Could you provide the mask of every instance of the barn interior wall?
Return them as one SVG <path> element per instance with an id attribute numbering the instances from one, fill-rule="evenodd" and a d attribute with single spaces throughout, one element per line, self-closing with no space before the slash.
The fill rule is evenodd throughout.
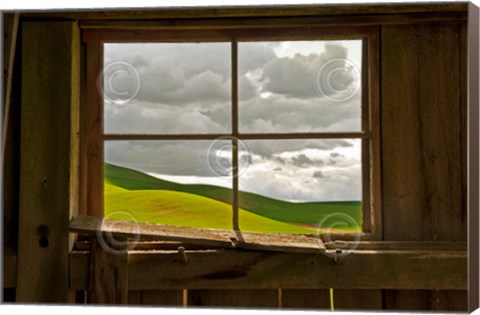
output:
<path id="1" fill-rule="evenodd" d="M 466 108 L 467 34 L 465 21 L 458 22 L 405 25 L 384 25 L 380 27 L 380 64 L 382 184 L 383 239 L 390 241 L 466 241 L 467 235 L 466 178 Z M 129 298 L 130 304 L 158 305 L 225 306 L 243 307 L 329 308 L 328 290 L 286 290 L 212 290 L 130 291 Z M 466 291 L 440 291 L 422 290 L 412 291 L 390 290 L 335 290 L 336 309 L 378 309 L 465 310 L 467 301 Z M 12 99 L 4 162 L 3 183 L 4 190 L 3 213 L 4 252 L 18 252 L 18 227 L 20 155 L 20 70 L 21 42 L 19 40 L 13 80 Z M 4 15 L 4 70 L 8 64 L 8 52 L 9 26 L 12 15 Z M 4 297 L 6 301 L 15 299 L 14 288 L 4 289 Z"/>

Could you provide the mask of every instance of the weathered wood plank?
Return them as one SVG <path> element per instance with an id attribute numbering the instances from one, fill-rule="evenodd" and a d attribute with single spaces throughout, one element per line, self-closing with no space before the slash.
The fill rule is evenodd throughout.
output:
<path id="1" fill-rule="evenodd" d="M 143 296 L 142 305 L 163 306 L 184 306 L 184 294 L 183 290 L 148 290 L 146 291 L 142 291 Z"/>
<path id="2" fill-rule="evenodd" d="M 448 25 L 434 24 L 434 25 L 387 27 L 382 27 L 382 123 L 384 240 L 467 240 L 466 194 L 466 43 L 466 24 L 454 24 Z M 403 87 L 398 87 L 400 81 Z"/>
<path id="3" fill-rule="evenodd" d="M 14 65 L 17 43 L 17 39 L 19 20 L 19 13 L 15 13 L 12 15 L 4 15 L 5 20 L 3 24 L 4 34 L 3 32 L 4 40 L 4 58 L 3 63 L 5 72 L 4 75 L 4 95 L 5 99 L 4 106 L 2 109 L 3 115 L 2 150 L 2 154 L 5 155 L 6 139 L 9 122 L 11 103 L 12 81 Z"/>
<path id="4" fill-rule="evenodd" d="M 106 246 L 115 246 L 115 248 L 105 248 L 105 244 L 100 243 L 96 238 L 92 238 L 91 251 L 90 251 L 88 268 L 89 272 L 89 281 L 87 293 L 87 303 L 92 304 L 127 304 L 128 300 L 128 257 L 127 244 L 126 240 L 117 240 L 112 244 Z"/>
<path id="5" fill-rule="evenodd" d="M 467 251 L 467 242 L 459 241 L 460 242 L 438 241 L 362 241 L 358 242 L 336 241 L 334 242 L 328 242 L 324 243 L 325 248 L 329 249 L 346 248 L 360 250 L 424 250 L 428 251 L 437 250 L 454 250 Z"/>
<path id="6" fill-rule="evenodd" d="M 334 310 L 350 310 L 354 311 L 365 310 L 382 310 L 382 294 L 381 290 L 356 290 L 336 289 L 333 290 Z M 329 289 L 316 289 L 304 290 L 294 289 L 292 290 L 283 290 L 283 300 L 282 302 L 285 308 L 298 308 L 321 309 L 331 309 L 330 300 L 330 294 Z"/>
<path id="7" fill-rule="evenodd" d="M 103 175 L 104 161 L 103 157 L 104 151 L 102 138 L 103 130 L 103 96 L 99 90 L 98 84 L 99 76 L 102 75 L 103 67 L 103 43 L 92 43 L 87 45 L 86 51 L 86 55 L 85 92 L 85 103 L 83 109 L 84 116 L 82 130 L 82 163 L 81 167 L 82 175 L 81 214 L 86 214 L 99 217 L 103 217 L 103 188 L 104 190 Z"/>
<path id="8" fill-rule="evenodd" d="M 429 24 L 414 26 L 382 26 L 382 123 L 384 240 L 400 240 L 465 241 L 467 237 L 466 188 L 466 23 L 452 24 Z M 390 309 L 401 309 L 406 307 L 425 310 L 435 307 L 429 302 L 432 292 L 420 291 L 407 293 L 388 290 L 385 294 L 385 308 Z M 442 298 L 447 300 L 450 293 L 453 298 L 456 292 L 446 292 Z M 440 303 L 445 311 L 451 307 Z"/>
<path id="9" fill-rule="evenodd" d="M 20 190 L 17 277 L 17 302 L 43 303 L 67 302 L 71 296 L 68 290 L 69 214 L 71 198 L 71 154 L 72 108 L 78 85 L 79 52 L 74 48 L 79 46 L 80 38 L 78 26 L 75 22 L 24 22 L 22 26 L 22 58 L 21 133 Z M 44 239 L 40 243 L 39 228 L 43 224 L 48 242 Z"/>
<path id="10" fill-rule="evenodd" d="M 182 263 L 178 252 L 157 252 L 153 251 L 143 252 L 130 251 L 129 256 L 129 289 L 134 290 L 195 289 L 320 289 L 324 288 L 353 289 L 378 289 L 382 288 L 415 289 L 467 289 L 467 251 L 357 251 L 341 257 L 341 264 L 336 265 L 332 257 L 324 255 L 264 252 L 233 250 L 221 250 L 219 251 L 187 251 L 188 264 Z M 75 289 L 84 289 L 86 284 L 87 262 L 84 253 L 71 254 L 71 286 Z"/>
<path id="11" fill-rule="evenodd" d="M 446 291 L 442 290 L 386 290 L 385 300 L 386 310 L 420 311 L 449 311 L 466 312 L 467 308 L 467 291 L 465 290 Z"/>
<path id="12" fill-rule="evenodd" d="M 467 3 L 438 3 L 436 4 L 399 4 L 395 5 L 375 4 L 353 5 L 349 4 L 311 5 L 267 6 L 260 7 L 256 6 L 231 7 L 229 8 L 222 7 L 196 8 L 185 8 L 149 9 L 137 10 L 127 9 L 98 10 L 94 11 L 90 10 L 78 10 L 75 12 L 55 12 L 51 10 L 48 12 L 24 12 L 25 18 L 37 18 L 50 19 L 54 18 L 63 19 L 128 19 L 133 20 L 150 19 L 173 18 L 202 18 L 239 17 L 262 17 L 303 16 L 357 15 L 376 14 L 408 14 L 412 13 L 425 14 L 432 13 L 467 12 Z"/>
<path id="13" fill-rule="evenodd" d="M 18 223 L 19 181 L 20 145 L 20 80 L 21 76 L 20 71 L 20 58 L 13 58 L 17 49 L 12 46 L 19 46 L 20 41 L 14 40 L 16 37 L 15 14 L 3 14 L 3 34 L 4 38 L 3 53 L 4 75 L 3 87 L 6 95 L 8 89 L 10 95 L 2 107 L 3 119 L 2 149 L 3 165 L 2 180 L 3 196 L 2 200 L 3 204 L 3 242 L 4 248 L 9 247 L 17 247 Z M 7 81 L 10 82 L 10 87 L 7 87 Z"/>
<path id="14" fill-rule="evenodd" d="M 133 291 L 129 291 L 128 294 L 128 299 L 127 304 L 130 305 L 141 305 L 143 304 L 142 299 L 143 301 L 143 291 L 137 290 Z"/>
<path id="15" fill-rule="evenodd" d="M 278 307 L 278 291 L 273 289 L 267 290 L 268 289 L 236 290 L 229 289 L 231 290 L 189 290 L 188 299 L 188 306 L 195 307 L 225 307 L 234 308 L 232 307 L 241 308 L 268 308 L 272 309 Z"/>
<path id="16" fill-rule="evenodd" d="M 209 245 L 227 248 L 239 248 L 257 250 L 264 250 L 286 252 L 320 253 L 323 249 L 321 240 L 314 236 L 297 235 L 287 234 L 263 234 L 216 230 L 212 229 L 204 229 L 147 223 L 105 219 L 89 216 L 77 216 L 70 223 L 70 231 L 85 234 L 96 235 L 99 231 L 110 234 L 114 237 L 118 236 L 127 237 L 138 239 L 145 239 L 183 242 L 189 244 Z"/>
<path id="17" fill-rule="evenodd" d="M 468 193 L 469 255 L 469 270 L 468 311 L 472 312 L 479 307 L 480 299 L 479 288 L 480 276 L 479 267 L 480 261 L 479 256 L 480 229 L 479 225 L 480 221 L 478 192 L 480 191 L 479 182 L 479 147 L 480 143 L 479 134 L 479 114 L 480 92 L 479 93 L 480 79 L 479 63 L 480 57 L 480 46 L 479 42 L 480 34 L 480 8 L 471 1 L 469 7 L 468 30 L 468 83 L 469 87 L 468 94 L 468 126 L 469 128 L 468 141 Z"/>
<path id="18" fill-rule="evenodd" d="M 330 309 L 330 305 L 329 290 L 327 289 L 282 289 L 282 307 L 285 309 L 300 309 L 298 308 L 307 309 Z"/>
<path id="19" fill-rule="evenodd" d="M 99 43 L 107 41 L 115 41 L 124 42 L 133 41 L 137 42 L 160 41 L 229 41 L 233 38 L 240 40 L 274 40 L 325 39 L 357 39 L 363 37 L 372 33 L 375 28 L 367 26 L 362 27 L 358 26 L 324 27 L 314 26 L 308 27 L 261 28 L 247 29 L 205 29 L 197 28 L 189 30 L 173 29 L 175 30 L 127 30 L 123 31 L 107 30 L 85 30 L 83 34 L 83 41 L 91 43 Z"/>

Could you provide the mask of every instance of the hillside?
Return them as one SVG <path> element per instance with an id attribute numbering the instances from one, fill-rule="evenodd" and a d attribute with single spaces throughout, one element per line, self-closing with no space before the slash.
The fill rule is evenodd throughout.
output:
<path id="1" fill-rule="evenodd" d="M 320 202 L 298 203 L 282 201 L 251 193 L 245 192 L 239 192 L 239 207 L 246 213 L 254 214 L 258 216 L 285 223 L 292 223 L 296 224 L 317 226 L 324 217 L 333 213 L 340 214 L 345 214 L 353 218 L 356 222 L 361 223 L 361 203 L 357 201 L 327 202 Z M 193 184 L 180 184 L 155 178 L 144 173 L 130 169 L 110 164 L 105 164 L 105 183 L 129 190 L 136 191 L 148 191 L 163 190 L 186 193 L 196 196 L 200 196 L 208 198 L 213 201 L 221 202 L 231 210 L 231 203 L 232 193 L 230 189 L 211 185 Z M 358 226 L 348 225 L 343 227 L 344 230 L 357 230 Z M 333 223 L 334 218 L 326 222 L 327 226 Z"/>
<path id="2" fill-rule="evenodd" d="M 138 221 L 202 228 L 208 228 L 228 230 L 232 230 L 232 210 L 230 205 L 208 198 L 187 193 L 164 190 L 128 190 L 109 184 L 105 184 L 105 215 L 113 219 L 123 219 L 131 217 Z M 310 233 L 315 232 L 310 229 L 286 223 L 280 222 L 239 209 L 240 224 L 243 231 L 270 233 Z"/>

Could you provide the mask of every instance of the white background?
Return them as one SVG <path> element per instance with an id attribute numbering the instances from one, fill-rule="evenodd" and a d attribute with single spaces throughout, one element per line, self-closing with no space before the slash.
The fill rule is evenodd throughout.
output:
<path id="1" fill-rule="evenodd" d="M 245 1 L 233 0 L 226 2 L 226 0 L 200 0 L 196 1 L 178 0 L 174 1 L 170 0 L 159 1 L 139 0 L 85 0 L 81 1 L 67 0 L 60 1 L 50 0 L 35 1 L 19 0 L 10 0 L 0 2 L 0 10 L 31 9 L 76 9 L 132 7 L 133 4 L 137 8 L 141 7 L 202 6 L 213 6 L 265 5 L 308 4 L 345 3 L 376 3 L 381 2 L 412 3 L 412 1 L 373 1 L 369 0 L 357 1 L 329 1 L 299 0 L 293 1 L 269 0 L 255 1 L 249 0 Z M 184 309 L 171 309 L 118 307 L 41 306 L 23 306 L 1 305 L 0 310 L 1 314 L 12 314 L 23 313 L 41 315 L 45 314 L 52 315 L 84 315 L 85 313 L 98 314 L 132 315 L 132 313 L 141 315 L 152 314 L 158 315 L 159 313 L 168 315 L 179 314 L 206 315 L 224 314 L 260 314 L 283 314 L 287 315 L 294 314 L 312 314 L 314 312 L 294 311 L 274 311 L 218 310 L 204 309 L 200 310 Z M 351 312 L 336 312 L 342 314 L 355 314 Z M 316 312 L 314 314 L 327 314 L 330 312 Z M 379 314 L 371 312 L 364 312 L 361 314 Z M 479 0 L 471 1 L 479 6 Z M 480 315 L 480 309 L 473 314 Z M 446 1 L 430 1 L 433 2 L 448 2 Z"/>

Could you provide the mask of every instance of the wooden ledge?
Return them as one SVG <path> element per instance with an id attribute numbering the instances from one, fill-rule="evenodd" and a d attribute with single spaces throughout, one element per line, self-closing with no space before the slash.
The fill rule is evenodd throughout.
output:
<path id="1" fill-rule="evenodd" d="M 307 253 L 318 254 L 325 250 L 322 240 L 316 236 L 312 236 L 293 234 L 274 234 L 248 233 L 237 231 L 229 231 L 183 227 L 168 225 L 105 219 L 90 216 L 77 216 L 70 223 L 70 231 L 82 234 L 103 236 L 108 233 L 108 237 L 117 238 L 127 237 L 135 241 L 144 240 L 172 241 L 195 245 L 203 245 L 230 249 L 235 248 L 267 251 L 288 252 Z"/>

